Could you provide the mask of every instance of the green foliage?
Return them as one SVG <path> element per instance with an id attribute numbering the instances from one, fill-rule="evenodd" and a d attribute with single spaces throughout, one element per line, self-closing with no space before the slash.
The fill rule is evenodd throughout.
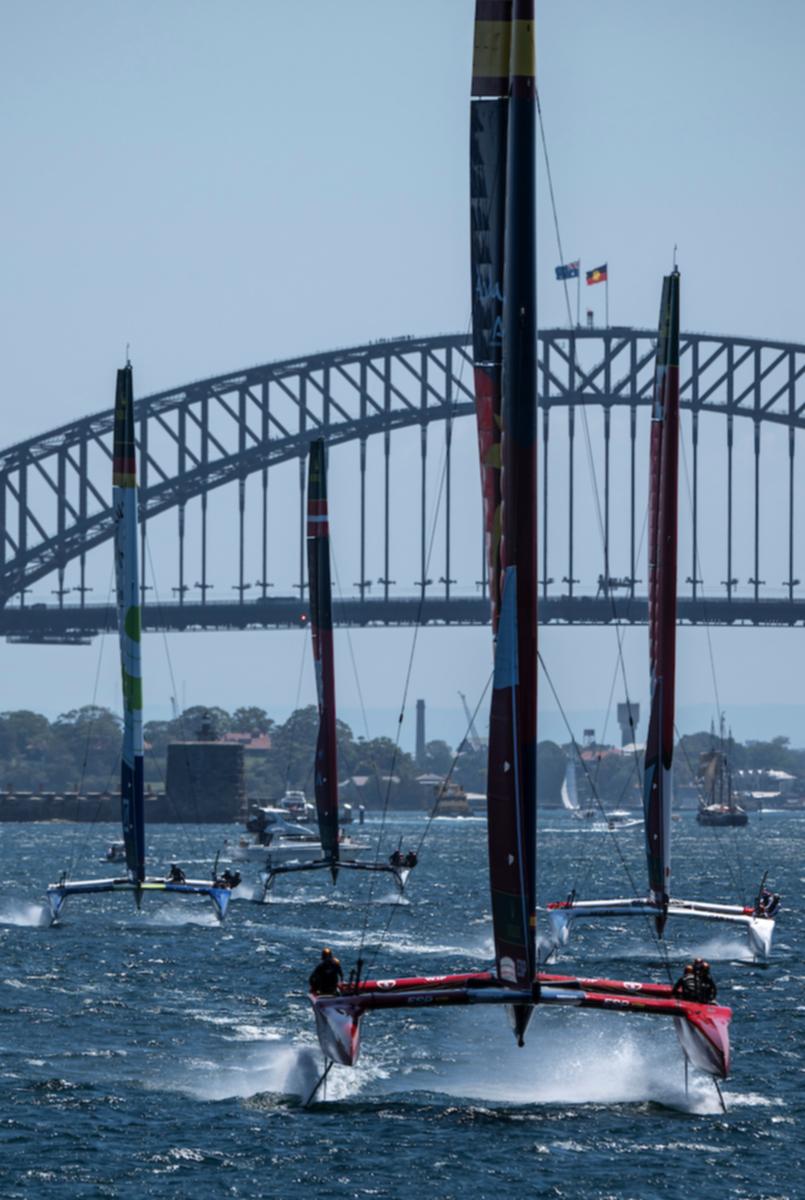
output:
<path id="1" fill-rule="evenodd" d="M 0 713 L 0 789 L 37 792 L 102 791 L 118 788 L 122 720 L 107 708 L 87 706 L 64 713 L 51 722 L 40 714 L 24 710 Z M 261 707 L 240 707 L 231 714 L 217 707 L 192 706 L 174 720 L 146 722 L 145 783 L 156 791 L 163 788 L 168 743 L 195 739 L 207 713 L 217 733 L 270 734 L 270 750 L 245 756 L 248 796 L 265 801 L 280 799 L 286 788 L 303 789 L 312 799 L 314 758 L 318 729 L 318 712 L 313 705 L 294 711 L 284 723 L 276 724 Z M 388 793 L 391 803 L 420 807 L 424 793 L 416 778 L 422 773 L 412 756 L 386 737 L 356 738 L 347 723 L 336 722 L 340 781 L 361 778 L 348 797 L 372 807 L 382 806 Z M 577 771 L 579 801 L 583 806 L 591 801 L 590 778 L 601 800 L 609 807 L 640 804 L 642 761 L 601 747 L 599 755 L 585 756 L 586 768 Z M 778 737 L 766 742 L 752 741 L 742 744 L 727 740 L 726 748 L 732 769 L 780 769 L 805 779 L 805 750 L 792 749 L 787 738 Z M 541 804 L 558 805 L 570 747 L 543 740 L 537 747 L 538 793 Z M 675 778 L 678 787 L 690 783 L 699 769 L 700 755 L 714 747 L 713 734 L 701 732 L 682 737 L 675 754 Z M 482 793 L 486 790 L 487 748 L 463 745 L 451 777 L 468 791 Z M 454 752 L 445 741 L 435 740 L 427 743 L 425 772 L 445 776 L 453 763 Z"/>

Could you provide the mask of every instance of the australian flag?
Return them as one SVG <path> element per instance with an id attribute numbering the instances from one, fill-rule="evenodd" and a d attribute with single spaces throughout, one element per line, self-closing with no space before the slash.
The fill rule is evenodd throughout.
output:
<path id="1" fill-rule="evenodd" d="M 560 281 L 577 278 L 579 277 L 580 262 L 578 260 L 566 264 L 555 267 L 555 274 L 556 280 Z"/>

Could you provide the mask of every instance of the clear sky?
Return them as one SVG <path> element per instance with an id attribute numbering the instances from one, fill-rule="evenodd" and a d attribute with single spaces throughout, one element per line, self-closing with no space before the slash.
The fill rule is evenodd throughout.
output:
<path id="1" fill-rule="evenodd" d="M 400 334 L 467 330 L 469 310 L 467 141 L 473 4 L 470 0 L 305 0 L 137 0 L 6 0 L 0 5 L 1 223 L 0 356 L 4 445 L 111 404 L 114 371 L 131 343 L 138 396 L 252 363 Z M 682 0 L 672 5 L 632 0 L 546 0 L 538 3 L 539 81 L 566 258 L 609 263 L 611 317 L 619 322 L 648 327 L 656 322 L 660 281 L 678 244 L 685 328 L 805 341 L 800 295 L 805 263 L 802 232 L 805 7 L 800 0 Z M 169 640 L 176 685 L 167 670 L 161 638 L 146 640 L 146 704 L 155 715 L 165 713 L 174 690 L 189 703 L 259 703 L 280 717 L 294 705 L 302 647 L 299 633 L 177 636 Z M 713 631 L 712 644 L 721 699 L 740 736 L 762 736 L 779 729 L 805 744 L 804 631 Z M 462 736 L 457 689 L 477 698 L 489 671 L 489 631 L 427 630 L 417 645 L 411 694 L 429 698 L 432 735 Z M 88 649 L 4 647 L 0 708 L 31 707 L 54 713 L 92 700 L 98 646 Z M 575 726 L 603 724 L 617 653 L 613 631 L 548 630 L 542 647 Z M 375 630 L 351 635 L 372 732 L 389 732 L 402 689 L 412 632 Z M 680 640 L 680 724 L 709 724 L 713 693 L 706 634 L 684 630 Z M 477 492 L 469 428 L 456 512 L 471 514 L 455 533 L 458 586 L 470 591 L 477 576 Z M 542 325 L 563 322 L 563 295 L 552 273 L 558 259 L 541 168 L 539 288 Z M 625 634 L 630 688 L 646 704 L 645 629 Z M 358 727 L 358 698 L 343 634 L 338 641 L 341 710 Z M 174 586 L 170 526 L 154 552 L 164 593 Z M 116 704 L 115 648 L 108 644 L 101 669 L 101 701 Z M 354 462 L 334 464 L 333 508 L 354 489 Z M 343 521 L 337 549 L 347 592 L 356 577 Z M 231 510 L 223 506 L 215 524 L 222 565 L 231 536 Z M 414 554 L 414 511 L 399 527 L 400 555 Z M 543 733 L 560 734 L 553 701 L 542 692 Z M 221 595 L 232 593 L 229 560 L 217 572 Z M 276 563 L 277 590 L 289 590 L 294 573 Z M 108 581 L 106 560 L 95 568 L 96 600 Z M 602 287 L 584 296 L 603 318 Z M 417 459 L 412 447 L 400 453 L 400 470 Z M 702 467 L 721 470 L 717 446 Z M 716 590 L 723 571 L 714 562 L 708 583 Z M 769 523 L 769 555 L 780 536 Z M 313 698 L 309 671 L 301 698 Z"/>

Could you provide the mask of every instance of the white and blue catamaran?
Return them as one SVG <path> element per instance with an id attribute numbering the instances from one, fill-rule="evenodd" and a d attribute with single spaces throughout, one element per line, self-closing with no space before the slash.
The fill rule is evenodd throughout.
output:
<path id="1" fill-rule="evenodd" d="M 109 892 L 131 892 L 139 909 L 144 893 L 164 893 L 209 896 L 220 921 L 224 918 L 231 894 L 231 885 L 213 875 L 210 881 L 188 879 L 175 867 L 167 879 L 146 876 L 144 800 L 144 753 L 142 707 L 141 632 L 140 583 L 138 553 L 138 502 L 133 390 L 131 364 L 127 362 L 125 367 L 117 372 L 114 425 L 113 464 L 113 503 L 115 570 L 124 722 L 121 768 L 121 816 L 125 853 L 126 873 L 124 877 L 71 881 L 65 872 L 58 882 L 47 887 L 47 897 L 53 922 L 57 922 L 67 897 Z"/>

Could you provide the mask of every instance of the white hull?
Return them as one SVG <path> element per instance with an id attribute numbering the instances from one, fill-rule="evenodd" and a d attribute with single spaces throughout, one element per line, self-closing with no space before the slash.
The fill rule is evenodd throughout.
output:
<path id="1" fill-rule="evenodd" d="M 318 840 L 306 841 L 285 840 L 274 838 L 269 846 L 252 843 L 245 845 L 237 845 L 231 848 L 230 856 L 233 861 L 266 863 L 268 858 L 275 864 L 290 862 L 307 862 L 322 859 L 323 853 L 321 844 Z M 346 857 L 359 857 L 371 848 L 368 843 L 346 838 L 339 843 L 339 852 Z"/>
<path id="2" fill-rule="evenodd" d="M 742 926 L 746 931 L 749 948 L 756 960 L 767 961 L 771 954 L 775 923 L 774 918 L 758 916 L 740 906 L 671 899 L 667 914 L 668 918 L 683 917 L 722 922 Z M 661 915 L 662 910 L 649 900 L 640 898 L 593 901 L 578 901 L 570 905 L 547 909 L 554 948 L 566 945 L 569 939 L 571 922 L 575 920 L 633 916 L 651 916 Z"/>

